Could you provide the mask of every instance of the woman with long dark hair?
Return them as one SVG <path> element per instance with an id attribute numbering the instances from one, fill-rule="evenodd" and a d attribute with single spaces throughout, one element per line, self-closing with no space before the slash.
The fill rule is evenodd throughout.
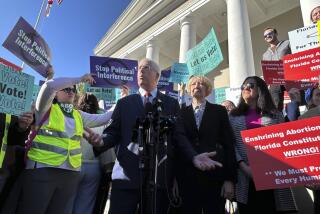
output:
<path id="1" fill-rule="evenodd" d="M 278 198 L 278 191 L 270 190 L 257 191 L 255 187 L 245 145 L 242 140 L 240 132 L 245 130 L 268 126 L 284 122 L 284 117 L 275 106 L 272 99 L 266 84 L 262 79 L 256 76 L 251 76 L 246 78 L 241 87 L 241 95 L 238 106 L 230 112 L 230 120 L 236 139 L 235 150 L 239 167 L 238 172 L 238 182 L 236 185 L 236 199 L 238 203 L 240 213 L 264 213 L 268 214 L 277 213 L 276 210 L 282 209 L 286 210 L 294 210 L 295 206 L 291 190 L 287 189 L 281 190 L 282 196 Z M 282 203 L 284 199 L 287 205 L 291 205 L 288 207 L 281 207 Z M 276 207 L 275 200 L 279 202 L 280 206 Z"/>

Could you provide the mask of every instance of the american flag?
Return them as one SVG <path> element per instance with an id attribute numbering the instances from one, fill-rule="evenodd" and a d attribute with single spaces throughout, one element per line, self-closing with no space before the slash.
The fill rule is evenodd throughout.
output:
<path id="1" fill-rule="evenodd" d="M 46 8 L 45 15 L 47 17 L 49 17 L 51 8 L 53 4 L 53 0 L 48 0 Z"/>
<path id="2" fill-rule="evenodd" d="M 46 18 L 47 17 L 50 15 L 50 11 L 53 4 L 54 0 L 48 0 L 46 9 L 45 14 Z M 57 4 L 60 5 L 61 4 L 63 0 L 57 0 Z"/>

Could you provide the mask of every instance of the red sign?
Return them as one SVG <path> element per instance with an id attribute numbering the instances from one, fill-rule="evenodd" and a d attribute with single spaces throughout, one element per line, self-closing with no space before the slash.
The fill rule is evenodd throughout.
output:
<path id="1" fill-rule="evenodd" d="M 249 162 L 253 173 L 253 177 L 257 190 L 283 188 L 295 186 L 301 186 L 307 184 L 320 184 L 320 178 L 320 116 L 309 119 L 301 120 L 266 127 L 242 131 L 241 133 L 243 141 L 246 145 L 248 153 Z"/>
<path id="2" fill-rule="evenodd" d="M 11 68 L 12 69 L 16 71 L 21 71 L 22 69 L 22 68 L 4 59 L 0 57 L 0 64 L 2 64 L 6 66 Z"/>
<path id="3" fill-rule="evenodd" d="M 288 92 L 291 88 L 295 88 L 305 90 L 309 88 L 311 88 L 317 86 L 317 82 L 310 82 L 294 81 L 285 81 L 285 87 Z"/>
<path id="4" fill-rule="evenodd" d="M 273 84 L 278 84 L 283 85 L 285 84 L 283 68 L 283 64 L 282 60 L 276 61 L 263 61 L 265 60 L 261 61 L 261 65 L 263 73 L 263 76 L 265 81 L 268 85 Z"/>
<path id="5" fill-rule="evenodd" d="M 319 81 L 320 69 L 320 48 L 315 48 L 313 49 L 312 49 L 293 54 L 287 55 L 283 57 L 284 75 L 286 80 L 296 80 L 306 82 L 317 82 Z"/>

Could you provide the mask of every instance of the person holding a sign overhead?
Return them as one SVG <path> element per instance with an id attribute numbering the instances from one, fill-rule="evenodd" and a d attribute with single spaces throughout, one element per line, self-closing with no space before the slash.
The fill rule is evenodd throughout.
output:
<path id="1" fill-rule="evenodd" d="M 282 57 L 291 53 L 290 43 L 289 40 L 279 41 L 277 36 L 278 36 L 277 30 L 274 28 L 268 27 L 264 29 L 264 33 L 263 34 L 265 42 L 268 43 L 269 47 L 263 55 L 262 60 L 271 61 L 283 60 L 282 59 Z M 278 110 L 281 111 L 283 110 L 284 94 L 285 89 L 284 85 L 271 84 L 269 89 L 273 100 Z"/>
<path id="2" fill-rule="evenodd" d="M 148 59 L 142 59 L 138 64 L 138 81 L 139 89 L 137 94 L 132 94 L 121 99 L 117 103 L 109 126 L 107 126 L 103 139 L 99 136 L 92 134 L 90 138 L 91 142 L 96 142 L 96 152 L 102 152 L 110 148 L 115 147 L 117 155 L 117 159 L 112 174 L 112 189 L 109 214 L 131 214 L 135 213 L 140 203 L 140 198 L 144 189 L 141 189 L 141 169 L 139 169 L 139 157 L 138 144 L 132 142 L 132 133 L 136 123 L 137 118 L 145 118 L 148 103 L 156 102 L 160 103 L 162 111 L 161 116 L 177 115 L 179 108 L 179 104 L 175 99 L 163 94 L 157 90 L 157 84 L 160 77 L 160 68 L 158 64 L 152 60 Z M 215 153 L 204 153 L 198 154 L 192 147 L 185 135 L 183 127 L 176 124 L 172 129 L 173 135 L 168 136 L 167 152 L 158 153 L 162 157 L 165 155 L 158 167 L 158 173 L 157 204 L 155 208 L 157 209 L 157 214 L 167 214 L 170 200 L 172 200 L 172 170 L 173 146 L 182 154 L 186 162 L 194 163 L 194 166 L 204 171 L 214 169 L 217 163 L 210 158 Z M 172 137 L 176 140 L 171 142 Z"/>
<path id="3" fill-rule="evenodd" d="M 236 201 L 238 202 L 239 212 L 242 213 L 249 213 L 270 214 L 277 213 L 277 211 L 291 211 L 296 209 L 292 193 L 290 189 L 256 191 L 254 183 L 250 164 L 248 159 L 246 147 L 241 138 L 241 131 L 251 129 L 268 126 L 284 122 L 284 118 L 283 116 L 274 105 L 266 84 L 262 79 L 256 76 L 252 76 L 246 78 L 241 87 L 241 95 L 238 106 L 230 112 L 229 118 L 236 138 L 235 150 L 236 152 L 236 158 L 239 166 L 238 173 L 238 181 L 236 185 Z"/>
<path id="4" fill-rule="evenodd" d="M 87 74 L 77 78 L 57 78 L 46 81 L 42 86 L 38 95 L 35 108 L 35 122 L 36 128 L 32 131 L 33 135 L 28 136 L 33 138 L 30 148 L 27 153 L 27 159 L 26 168 L 22 173 L 20 178 L 22 182 L 21 193 L 16 209 L 16 213 L 33 213 L 37 214 L 52 213 L 72 213 L 72 200 L 76 190 L 77 181 L 80 177 L 81 161 L 81 147 L 80 140 L 84 133 L 84 127 L 98 127 L 106 124 L 110 118 L 109 113 L 101 114 L 91 114 L 78 110 L 73 107 L 73 103 L 76 91 L 75 84 L 82 82 L 86 82 L 92 84 L 94 80 L 91 75 Z M 16 194 L 13 198 L 18 198 Z M 10 201 L 7 206 L 10 207 Z"/>
<path id="5" fill-rule="evenodd" d="M 201 171 L 190 163 L 186 163 L 182 158 L 178 158 L 177 164 L 178 178 L 182 201 L 181 213 L 188 214 L 224 214 L 225 198 L 232 200 L 234 196 L 234 187 L 237 178 L 235 154 L 234 147 L 235 140 L 233 134 L 232 129 L 229 122 L 227 110 L 223 106 L 210 103 L 206 101 L 206 97 L 211 94 L 212 88 L 210 80 L 203 76 L 194 76 L 188 80 L 187 91 L 192 97 L 192 104 L 181 109 L 181 116 L 186 135 L 192 146 L 198 153 L 216 151 L 216 156 L 212 159 L 222 164 L 213 170 L 206 172 Z"/>

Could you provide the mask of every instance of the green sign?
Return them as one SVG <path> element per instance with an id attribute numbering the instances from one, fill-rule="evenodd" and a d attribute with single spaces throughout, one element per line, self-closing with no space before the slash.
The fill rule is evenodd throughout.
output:
<path id="1" fill-rule="evenodd" d="M 36 102 L 37 97 L 40 90 L 40 86 L 38 85 L 34 85 L 33 90 L 32 98 L 32 102 Z"/>
<path id="2" fill-rule="evenodd" d="M 191 75 L 198 75 L 196 76 L 204 75 L 208 73 L 214 69 L 223 61 L 223 57 L 217 38 L 213 29 L 214 28 L 212 28 L 206 37 L 197 45 L 193 48 L 188 51 L 187 54 L 187 63 L 190 76 Z"/>
<path id="3" fill-rule="evenodd" d="M 187 83 L 189 79 L 189 75 L 188 68 L 187 64 L 183 63 L 174 63 L 171 67 L 171 71 L 170 75 L 169 82 L 180 83 Z"/>
<path id="4" fill-rule="evenodd" d="M 223 88 L 218 88 L 214 89 L 215 102 L 216 104 L 220 104 L 224 101 L 226 100 L 226 88 L 228 87 L 221 87 Z"/>
<path id="5" fill-rule="evenodd" d="M 12 71 L 12 69 L 8 69 L 7 66 L 0 64 L 0 112 L 18 116 L 23 113 L 31 110 L 31 105 L 34 83 L 34 77 L 25 73 L 20 72 Z"/>

